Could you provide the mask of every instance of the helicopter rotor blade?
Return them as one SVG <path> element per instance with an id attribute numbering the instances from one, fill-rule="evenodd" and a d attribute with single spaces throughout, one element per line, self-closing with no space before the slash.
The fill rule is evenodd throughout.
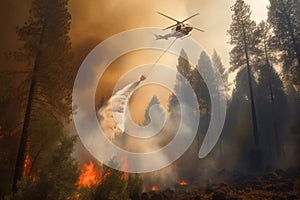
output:
<path id="1" fill-rule="evenodd" d="M 191 26 L 192 28 L 198 31 L 205 32 L 205 31 L 196 27 Z"/>
<path id="2" fill-rule="evenodd" d="M 160 12 L 156 12 L 159 14 L 174 21 L 178 23 L 181 23 L 179 21 L 175 19 L 164 14 Z"/>
<path id="3" fill-rule="evenodd" d="M 200 14 L 201 13 L 197 13 L 189 17 L 182 21 L 180 22 L 182 23 Z"/>
<path id="4" fill-rule="evenodd" d="M 170 29 L 177 26 L 178 24 L 179 23 L 172 25 L 163 29 L 164 30 Z"/>

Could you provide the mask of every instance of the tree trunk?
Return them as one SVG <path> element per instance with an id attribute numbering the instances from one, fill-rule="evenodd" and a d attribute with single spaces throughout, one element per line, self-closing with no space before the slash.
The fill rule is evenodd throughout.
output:
<path id="1" fill-rule="evenodd" d="M 271 75 L 271 69 L 270 71 L 271 66 L 269 61 L 267 47 L 264 40 L 264 45 L 265 57 L 268 70 L 268 84 L 271 100 L 271 112 L 273 125 L 275 137 L 276 154 L 277 158 L 279 158 L 281 151 L 280 142 L 279 138 L 277 125 L 276 122 L 276 116 L 274 102 L 274 96 L 272 84 Z"/>
<path id="2" fill-rule="evenodd" d="M 24 119 L 20 142 L 19 147 L 18 153 L 16 161 L 14 176 L 13 178 L 12 191 L 15 192 L 17 191 L 17 184 L 18 180 L 20 180 L 23 174 L 23 170 L 24 166 L 26 149 L 27 147 L 28 133 L 28 129 L 29 129 L 32 110 L 32 106 L 37 80 L 36 78 L 37 74 L 37 70 L 40 64 L 41 51 L 41 47 L 43 43 L 44 38 L 45 26 L 45 22 L 44 20 L 42 27 L 39 44 L 38 50 L 37 50 L 35 62 L 33 67 L 32 76 L 29 92 L 28 97 L 26 109 Z"/>
<path id="3" fill-rule="evenodd" d="M 254 138 L 254 142 L 257 148 L 259 147 L 259 138 L 257 125 L 256 112 L 254 100 L 253 89 L 252 84 L 252 80 L 249 61 L 248 49 L 247 45 L 245 29 L 244 25 L 244 23 L 242 27 L 244 43 L 244 48 L 246 59 L 247 70 L 248 80 L 249 89 L 250 97 L 251 112 L 252 120 L 253 132 Z"/>

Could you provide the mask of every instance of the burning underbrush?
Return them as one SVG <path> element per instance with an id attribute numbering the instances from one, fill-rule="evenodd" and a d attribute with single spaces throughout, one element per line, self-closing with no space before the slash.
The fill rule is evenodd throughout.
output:
<path id="1" fill-rule="evenodd" d="M 105 185 L 101 187 L 109 187 L 109 190 L 114 190 L 114 187 L 123 185 L 129 198 L 134 200 L 137 199 L 149 200 L 160 199 L 183 199 L 245 199 L 297 199 L 297 191 L 295 191 L 295 187 L 296 179 L 299 175 L 300 169 L 277 170 L 273 172 L 259 175 L 248 175 L 232 171 L 221 170 L 217 173 L 209 180 L 205 182 L 191 182 L 181 179 L 176 178 L 173 186 L 164 186 L 164 183 L 157 181 L 157 185 L 152 182 L 153 186 L 148 183 L 142 183 L 143 176 L 129 174 L 111 169 L 103 166 L 92 161 L 88 161 L 82 165 L 80 177 L 78 181 L 78 189 L 84 188 L 90 190 L 101 185 Z M 120 183 L 118 183 L 110 177 L 112 173 L 117 173 L 119 178 Z M 101 194 L 103 194 L 106 190 L 100 188 Z M 100 193 L 94 192 L 100 196 Z M 107 179 L 112 179 L 108 181 Z"/>
<path id="2" fill-rule="evenodd" d="M 199 185 L 199 183 L 189 183 L 185 181 L 177 181 L 175 187 L 160 190 L 157 186 L 152 187 L 151 191 L 143 193 L 141 199 L 148 200 L 167 200 L 171 199 L 182 200 L 190 199 L 191 200 L 200 200 L 206 199 L 221 200 L 234 199 L 238 200 L 247 199 L 259 200 L 266 199 L 288 199 L 295 200 L 300 198 L 300 170 L 291 168 L 286 170 L 277 170 L 268 173 L 253 175 L 249 175 L 232 171 L 223 170 L 215 174 L 210 181 Z"/>
<path id="3" fill-rule="evenodd" d="M 83 164 L 78 182 L 77 181 L 78 188 L 85 187 L 91 187 L 92 185 L 96 185 L 100 183 L 103 178 L 103 173 L 101 169 L 94 164 L 94 162 L 90 161 L 87 163 Z"/>
<path id="4" fill-rule="evenodd" d="M 83 188 L 89 188 L 93 186 L 101 184 L 111 173 L 114 170 L 103 165 L 101 164 L 95 164 L 97 163 L 91 160 L 90 160 L 86 163 L 83 163 L 81 168 L 80 173 L 79 179 L 77 183 L 77 187 L 78 189 Z M 122 159 L 124 160 L 122 168 L 125 172 L 127 170 L 128 164 L 126 158 Z M 128 173 L 124 172 L 120 172 L 121 176 L 120 175 L 121 179 L 126 180 L 128 179 Z"/>

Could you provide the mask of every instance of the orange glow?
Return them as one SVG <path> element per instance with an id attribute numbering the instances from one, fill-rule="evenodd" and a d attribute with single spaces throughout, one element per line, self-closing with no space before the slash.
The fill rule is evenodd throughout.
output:
<path id="1" fill-rule="evenodd" d="M 152 186 L 151 189 L 151 191 L 158 191 L 160 189 L 156 186 Z"/>
<path id="2" fill-rule="evenodd" d="M 23 167 L 23 175 L 25 176 L 29 174 L 31 165 L 31 159 L 28 153 L 25 154 L 25 159 Z"/>
<path id="3" fill-rule="evenodd" d="M 180 186 L 184 186 L 188 185 L 188 182 L 187 182 L 183 180 L 181 181 L 177 181 L 177 182 Z"/>
<path id="4" fill-rule="evenodd" d="M 93 185 L 95 185 L 101 182 L 102 176 L 102 171 L 96 168 L 94 163 L 91 161 L 90 160 L 89 164 L 84 164 L 81 170 L 81 175 L 80 175 L 78 183 L 77 182 L 78 188 L 85 187 L 90 187 Z"/>
<path id="5" fill-rule="evenodd" d="M 124 171 L 122 177 L 125 181 L 128 177 L 128 173 L 125 171 L 128 171 L 128 159 L 125 155 L 122 159 L 122 171 Z"/>

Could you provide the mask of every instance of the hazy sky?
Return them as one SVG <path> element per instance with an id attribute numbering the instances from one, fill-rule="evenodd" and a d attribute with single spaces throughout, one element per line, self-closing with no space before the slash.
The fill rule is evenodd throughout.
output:
<path id="1" fill-rule="evenodd" d="M 228 67 L 230 46 L 228 43 L 229 38 L 227 34 L 231 19 L 231 14 L 230 7 L 234 4 L 235 0 L 215 0 L 211 1 L 203 0 L 166 0 L 162 1 L 156 0 L 151 1 L 129 0 L 71 0 L 69 6 L 72 17 L 70 36 L 71 36 L 73 49 L 75 52 L 75 65 L 79 65 L 87 54 L 99 43 L 114 34 L 130 29 L 144 27 L 167 27 L 174 22 L 155 13 L 159 11 L 169 15 L 179 20 L 182 20 L 191 15 L 199 12 L 201 14 L 187 22 L 192 25 L 205 30 L 205 32 L 192 31 L 192 37 L 195 39 L 212 55 L 214 47 L 222 58 L 224 65 Z M 30 0 L 3 0 L 0 4 L 0 24 L 3 29 L 1 32 L 0 43 L 1 58 L 0 56 L 1 67 L 6 65 L 5 59 L 3 53 L 8 51 L 17 49 L 20 43 L 17 42 L 17 37 L 15 33 L 15 26 L 21 26 L 28 16 L 30 4 Z M 268 0 L 245 0 L 251 5 L 252 11 L 252 18 L 258 21 L 266 18 L 267 14 L 266 7 Z M 123 73 L 124 69 L 119 71 L 113 70 L 109 75 L 112 86 L 115 81 L 112 77 L 118 74 Z M 120 62 L 115 62 L 120 66 L 138 63 L 140 62 L 127 61 L 123 60 Z"/>
<path id="2" fill-rule="evenodd" d="M 192 37 L 201 43 L 204 47 L 211 54 L 214 47 L 221 56 L 225 65 L 228 66 L 229 54 L 230 47 L 227 43 L 229 39 L 225 32 L 229 29 L 231 17 L 230 5 L 233 6 L 235 0 L 215 0 L 211 1 L 205 0 L 164 0 L 163 2 L 158 0 L 149 1 L 131 0 L 71 0 L 69 5 L 72 16 L 71 34 L 73 45 L 76 51 L 80 51 L 84 52 L 82 58 L 98 43 L 112 35 L 129 29 L 148 26 L 163 27 L 169 26 L 173 22 L 157 14 L 156 11 L 161 11 L 179 20 L 183 19 L 192 14 L 199 12 L 201 14 L 189 21 L 189 23 L 200 28 L 205 29 L 206 33 L 202 33 L 195 31 L 192 32 Z M 3 0 L 0 4 L 0 24 L 3 28 L 0 39 L 1 45 L 1 52 L 12 50 L 17 48 L 16 42 L 15 27 L 23 24 L 28 15 L 30 0 Z M 245 0 L 252 7 L 252 18 L 258 22 L 262 19 L 266 19 L 267 14 L 266 7 L 269 0 Z"/>
<path id="3" fill-rule="evenodd" d="M 234 4 L 235 0 L 216 0 L 212 1 L 202 0 L 166 0 L 162 2 L 157 0 L 149 1 L 132 0 L 128 1 L 120 0 L 91 0 L 87 1 L 73 0 L 70 3 L 70 9 L 72 16 L 72 26 L 71 35 L 75 46 L 90 41 L 101 41 L 112 35 L 132 28 L 149 27 L 165 27 L 170 25 L 174 22 L 157 14 L 157 10 L 180 20 L 182 20 L 191 15 L 199 12 L 201 14 L 187 22 L 206 31 L 203 33 L 192 30 L 192 36 L 211 54 L 215 48 L 221 56 L 225 66 L 228 66 L 229 58 L 228 53 L 231 47 L 228 44 L 229 38 L 227 34 L 231 19 L 231 12 L 230 7 Z M 258 22 L 262 19 L 266 19 L 267 13 L 266 7 L 269 0 L 244 0 L 251 6 L 252 12 L 252 18 Z"/>

